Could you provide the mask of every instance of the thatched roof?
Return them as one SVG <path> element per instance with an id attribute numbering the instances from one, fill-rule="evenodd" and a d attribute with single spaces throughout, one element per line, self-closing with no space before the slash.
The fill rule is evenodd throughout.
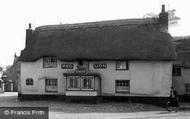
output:
<path id="1" fill-rule="evenodd" d="M 120 20 L 108 21 L 85 23 L 74 24 L 52 25 L 42 26 L 35 29 L 32 33 L 30 40 L 25 48 L 22 52 L 20 58 L 21 61 L 32 61 L 36 60 L 41 57 L 46 56 L 56 56 L 63 60 L 76 60 L 80 59 L 93 60 L 119 60 L 123 59 L 130 60 L 173 60 L 175 56 L 174 55 L 174 50 L 171 41 L 172 37 L 167 33 L 160 32 L 156 27 L 157 20 L 153 19 L 127 19 L 125 20 Z"/>
<path id="2" fill-rule="evenodd" d="M 189 36 L 187 37 L 175 37 L 173 42 L 175 46 L 175 48 L 177 55 L 177 59 L 176 57 L 177 62 L 180 62 L 180 65 L 184 67 L 190 68 L 190 38 Z"/>

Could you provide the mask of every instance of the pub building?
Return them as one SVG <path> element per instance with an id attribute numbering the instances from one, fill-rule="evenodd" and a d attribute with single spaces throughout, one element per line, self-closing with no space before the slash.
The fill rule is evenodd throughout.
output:
<path id="1" fill-rule="evenodd" d="M 158 18 L 149 18 L 127 19 L 105 21 L 70 24 L 48 25 L 38 27 L 33 30 L 30 24 L 28 29 L 26 31 L 26 44 L 24 49 L 22 50 L 20 58 L 21 64 L 21 68 L 19 84 L 19 97 L 29 96 L 50 95 L 57 95 L 67 97 L 77 96 L 78 97 L 140 97 L 144 97 L 165 98 L 169 97 L 170 90 L 172 79 L 172 63 L 175 58 L 174 48 L 171 42 L 172 38 L 168 31 L 168 14 L 165 10 L 165 6 L 163 6 Z"/>

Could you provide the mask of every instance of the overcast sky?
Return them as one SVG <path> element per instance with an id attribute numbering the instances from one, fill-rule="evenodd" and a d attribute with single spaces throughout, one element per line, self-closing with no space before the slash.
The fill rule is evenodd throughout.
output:
<path id="1" fill-rule="evenodd" d="M 190 29 L 189 31 L 190 21 L 190 16 L 188 12 L 190 11 L 190 7 L 188 1 L 190 0 L 0 0 L 0 41 L 1 45 L 0 50 L 0 66 L 4 67 L 12 64 L 15 51 L 19 56 L 21 51 L 25 46 L 25 31 L 28 27 L 28 23 L 32 23 L 32 28 L 34 29 L 39 26 L 44 25 L 51 24 L 88 22 L 93 21 L 110 20 L 119 19 L 138 18 L 142 18 L 145 14 L 149 13 L 153 13 L 158 14 L 161 9 L 161 4 L 166 4 L 166 9 L 176 9 L 176 15 L 182 19 L 177 22 L 179 23 L 175 27 L 171 27 L 169 32 L 170 32 L 172 36 L 179 36 L 190 35 Z"/>

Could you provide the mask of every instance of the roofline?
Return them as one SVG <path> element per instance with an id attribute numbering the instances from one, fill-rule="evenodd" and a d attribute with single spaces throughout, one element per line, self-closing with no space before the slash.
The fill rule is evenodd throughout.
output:
<path id="1" fill-rule="evenodd" d="M 171 59 L 124 59 L 126 58 L 122 59 L 86 59 L 88 58 L 84 59 L 83 58 L 75 59 L 65 59 L 57 58 L 61 61 L 70 62 L 75 62 L 80 60 L 93 61 L 118 61 L 122 60 L 131 61 L 176 61 L 176 59 L 175 58 Z M 29 61 L 25 60 L 19 60 L 22 62 L 34 62 L 44 57 L 42 57 L 32 60 L 27 60 Z"/>
<path id="2" fill-rule="evenodd" d="M 147 23 L 155 23 L 155 20 L 158 20 L 158 18 L 132 18 L 130 19 L 121 19 L 107 20 L 103 20 L 92 22 L 94 21 L 90 22 L 86 22 L 72 23 L 59 24 L 51 25 L 45 25 L 39 26 L 35 28 L 35 31 L 45 31 L 47 30 L 42 30 L 43 27 L 50 27 L 54 26 L 57 27 L 69 25 L 73 26 L 76 25 L 86 25 L 90 24 L 89 25 L 102 23 L 103 22 L 108 22 L 106 23 L 111 22 L 117 21 L 119 22 L 127 20 L 127 21 L 131 20 L 131 23 L 127 23 L 126 25 L 135 25 L 139 23 L 137 22 L 139 21 L 143 21 L 143 20 L 147 22 Z M 103 27 L 108 26 L 126 26 L 124 25 L 106 25 Z M 138 20 L 138 21 L 136 21 L 137 23 L 134 23 L 134 21 L 132 23 L 132 20 Z M 87 28 L 95 28 L 91 26 L 87 26 L 89 27 L 84 27 Z M 139 24 L 141 24 L 140 22 Z M 71 29 L 73 29 L 72 27 Z M 75 27 L 74 29 L 76 29 Z M 154 22 L 153 21 L 154 19 Z M 97 26 L 96 27 L 97 29 Z"/>

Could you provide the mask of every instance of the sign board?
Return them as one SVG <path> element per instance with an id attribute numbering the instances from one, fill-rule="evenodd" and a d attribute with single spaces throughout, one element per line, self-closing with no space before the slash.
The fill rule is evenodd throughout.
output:
<path id="1" fill-rule="evenodd" d="M 61 67 L 63 69 L 73 69 L 74 67 L 74 65 L 72 64 L 62 64 Z"/>
<path id="2" fill-rule="evenodd" d="M 98 63 L 93 65 L 94 67 L 94 69 L 106 69 L 107 68 L 107 64 L 103 63 Z"/>

